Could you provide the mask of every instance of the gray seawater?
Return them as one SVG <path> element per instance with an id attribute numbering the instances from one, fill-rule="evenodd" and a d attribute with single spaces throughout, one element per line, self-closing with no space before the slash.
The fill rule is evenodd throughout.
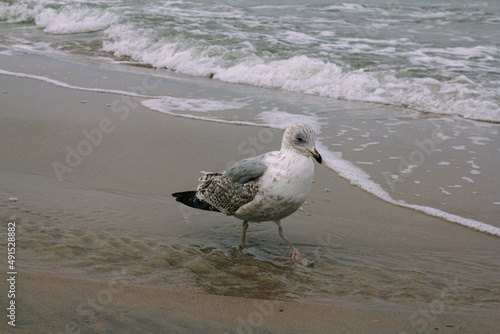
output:
<path id="1" fill-rule="evenodd" d="M 98 61 L 127 62 L 166 69 L 194 76 L 210 76 L 221 81 L 273 88 L 345 100 L 366 101 L 405 107 L 428 113 L 455 115 L 478 120 L 500 121 L 500 3 L 496 1 L 416 1 L 402 0 L 380 1 L 156 1 L 103 0 L 99 1 L 23 1 L 0 1 L 1 44 L 25 50 L 76 57 L 85 57 Z"/>

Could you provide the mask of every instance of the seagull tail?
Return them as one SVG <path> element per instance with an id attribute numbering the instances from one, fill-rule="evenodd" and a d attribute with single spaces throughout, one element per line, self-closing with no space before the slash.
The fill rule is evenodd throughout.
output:
<path id="1" fill-rule="evenodd" d="M 176 201 L 180 202 L 188 206 L 198 209 L 212 211 L 220 212 L 219 210 L 208 203 L 204 201 L 199 199 L 196 195 L 197 191 L 183 191 L 185 192 L 181 192 L 173 193 L 172 196 L 176 198 Z"/>

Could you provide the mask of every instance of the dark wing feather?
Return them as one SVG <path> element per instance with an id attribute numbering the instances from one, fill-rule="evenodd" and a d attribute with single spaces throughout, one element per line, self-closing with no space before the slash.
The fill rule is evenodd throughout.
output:
<path id="1" fill-rule="evenodd" d="M 232 215 L 242 206 L 252 201 L 259 189 L 259 179 L 264 173 L 267 167 L 263 162 L 263 155 L 242 160 L 234 164 L 228 171 L 223 174 L 217 173 L 207 173 L 200 179 L 202 182 L 198 187 L 197 192 L 197 196 L 200 200 L 205 202 L 216 208 L 221 212 L 227 215 Z"/>
<path id="2" fill-rule="evenodd" d="M 211 211 L 215 211 L 219 212 L 219 210 L 206 202 L 205 202 L 201 200 L 196 196 L 197 192 L 198 191 L 187 191 L 183 192 L 179 192 L 171 194 L 176 198 L 176 201 L 180 202 L 188 206 L 198 209 Z"/>

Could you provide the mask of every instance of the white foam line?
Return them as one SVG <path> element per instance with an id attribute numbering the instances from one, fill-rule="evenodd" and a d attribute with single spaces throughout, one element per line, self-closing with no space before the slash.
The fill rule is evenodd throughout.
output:
<path id="1" fill-rule="evenodd" d="M 323 156 L 326 166 L 336 172 L 342 177 L 348 180 L 352 184 L 392 204 L 402 207 L 408 208 L 436 217 L 465 226 L 469 228 L 495 236 L 500 237 L 500 228 L 475 220 L 466 218 L 443 211 L 435 208 L 424 206 L 404 203 L 394 200 L 387 191 L 383 189 L 380 185 L 371 180 L 369 175 L 361 169 L 350 162 L 341 158 L 341 153 L 336 153 L 329 151 L 322 143 L 318 141 L 316 146 Z"/>
<path id="2" fill-rule="evenodd" d="M 468 227 L 475 230 L 496 236 L 500 237 L 500 228 L 475 220 L 466 218 L 456 215 L 437 209 L 429 207 L 411 204 L 405 204 L 397 202 L 393 203 L 403 207 L 407 207 L 427 214 L 436 217 Z"/>
<path id="3" fill-rule="evenodd" d="M 47 77 L 16 72 L 12 72 L 0 69 L 0 75 L 5 75 L 38 80 L 61 87 L 66 88 L 84 91 L 103 93 L 116 94 L 120 95 L 152 99 L 160 99 L 165 97 L 163 96 L 152 96 L 139 94 L 125 91 L 94 88 L 88 88 L 75 86 L 56 80 Z M 166 111 L 161 109 L 155 108 L 147 104 L 147 101 L 142 101 L 141 104 L 150 109 L 155 111 L 174 116 L 192 119 L 215 122 L 240 125 L 257 126 L 262 127 L 267 125 L 264 124 L 259 124 L 251 122 L 222 120 L 205 117 L 175 113 Z"/>
<path id="4" fill-rule="evenodd" d="M 162 98 L 157 96 L 144 95 L 131 92 L 124 91 L 118 90 L 111 90 L 96 88 L 90 88 L 75 86 L 68 84 L 64 82 L 52 79 L 47 77 L 29 74 L 16 72 L 12 72 L 0 69 L 0 75 L 5 75 L 31 79 L 42 81 L 60 87 L 78 90 L 85 91 L 101 93 L 116 94 L 127 96 L 145 98 Z"/>
<path id="5" fill-rule="evenodd" d="M 240 125 L 256 126 L 261 127 L 268 127 L 264 124 L 259 124 L 251 122 L 241 121 L 234 121 L 224 120 L 206 117 L 187 114 L 180 114 L 169 111 L 162 108 L 158 108 L 158 107 L 150 103 L 151 100 L 146 100 L 141 102 L 142 105 L 147 108 L 161 113 L 173 116 L 191 119 L 220 123 Z M 156 99 L 160 99 L 157 96 Z"/>

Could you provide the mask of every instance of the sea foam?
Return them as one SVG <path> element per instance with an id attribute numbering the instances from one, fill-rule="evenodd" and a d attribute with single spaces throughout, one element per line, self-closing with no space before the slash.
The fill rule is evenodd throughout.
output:
<path id="1" fill-rule="evenodd" d="M 397 201 L 392 198 L 387 191 L 383 189 L 380 185 L 372 180 L 370 176 L 360 168 L 348 161 L 342 158 L 342 152 L 331 152 L 322 143 L 318 143 L 317 147 L 325 161 L 325 165 L 337 173 L 342 177 L 348 180 L 352 184 L 392 204 L 414 210 L 455 223 L 459 224 L 478 231 L 500 237 L 500 228 L 475 220 L 466 218 L 456 215 L 431 207 L 406 203 L 401 201 Z"/>
<path id="2" fill-rule="evenodd" d="M 35 35 L 32 41 L 26 33 L 25 46 L 32 46 L 41 40 L 48 41 L 50 35 L 79 34 L 84 35 L 66 40 L 54 39 L 40 50 L 46 52 L 50 48 L 62 52 L 93 54 L 102 62 L 102 51 L 118 61 L 123 59 L 198 77 L 208 77 L 225 82 L 271 88 L 344 100 L 370 102 L 401 106 L 428 113 L 455 115 L 474 120 L 500 122 L 500 102 L 498 98 L 497 60 L 500 48 L 496 43 L 484 40 L 472 43 L 428 43 L 419 39 L 423 19 L 429 24 L 437 20 L 456 23 L 456 15 L 470 12 L 463 9 L 435 13 L 416 6 L 408 11 L 397 4 L 367 6 L 349 3 L 315 7 L 298 5 L 299 11 L 291 11 L 292 5 L 241 6 L 237 3 L 190 6 L 181 2 L 131 4 L 127 2 L 115 1 L 68 2 L 57 1 L 29 2 L 0 3 L 0 21 L 15 23 L 32 23 L 44 32 L 45 36 Z M 395 38 L 392 32 L 400 21 L 405 23 L 401 37 Z M 477 23 L 484 8 L 480 8 L 467 19 Z M 381 23 L 367 25 L 362 22 L 376 17 Z M 92 33 L 93 43 L 88 43 L 86 33 Z M 283 11 L 288 14 L 284 17 L 272 15 Z"/>
<path id="3" fill-rule="evenodd" d="M 406 107 L 420 111 L 460 116 L 477 120 L 500 122 L 500 107 L 496 101 L 494 92 L 483 91 L 478 84 L 463 75 L 452 80 L 443 82 L 432 78 L 402 77 L 381 70 L 368 72 L 362 69 L 351 69 L 338 64 L 315 58 L 310 55 L 293 56 L 289 58 L 276 60 L 245 51 L 254 47 L 250 42 L 232 49 L 222 45 L 209 45 L 205 43 L 188 40 L 155 37 L 155 32 L 150 29 L 137 29 L 126 24 L 120 24 L 109 28 L 105 32 L 108 38 L 104 42 L 103 49 L 121 57 L 126 56 L 140 62 L 190 75 L 204 77 L 208 76 L 225 82 L 280 89 L 287 91 L 321 96 L 344 100 L 380 103 Z"/>
<path id="4" fill-rule="evenodd" d="M 69 34 L 91 32 L 102 30 L 118 22 L 120 17 L 108 9 L 80 4 L 69 4 L 65 6 L 56 5 L 46 6 L 40 3 L 35 4 L 23 3 L 17 3 L 9 5 L 0 2 L 0 20 L 4 20 L 12 23 L 31 22 L 35 22 L 36 26 L 44 28 L 44 32 L 52 34 Z"/>

